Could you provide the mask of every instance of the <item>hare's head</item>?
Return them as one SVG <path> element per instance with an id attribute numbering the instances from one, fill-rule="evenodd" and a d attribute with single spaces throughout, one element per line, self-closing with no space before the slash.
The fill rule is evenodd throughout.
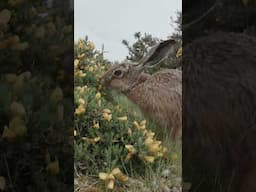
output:
<path id="1" fill-rule="evenodd" d="M 174 46 L 176 43 L 174 40 L 170 39 L 169 40 L 163 41 L 158 44 L 151 49 L 148 54 L 137 63 L 134 63 L 124 62 L 120 64 L 113 65 L 103 76 L 101 79 L 101 83 L 104 87 L 117 90 L 118 91 L 123 92 L 127 90 L 132 86 L 141 78 L 142 71 L 146 68 L 151 68 L 153 67 L 162 61 L 170 52 L 174 50 Z"/>

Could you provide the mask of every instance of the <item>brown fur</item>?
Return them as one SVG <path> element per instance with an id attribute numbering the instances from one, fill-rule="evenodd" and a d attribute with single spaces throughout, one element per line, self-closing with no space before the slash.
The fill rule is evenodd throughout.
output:
<path id="1" fill-rule="evenodd" d="M 256 174 L 255 164 L 256 160 L 256 146 L 255 142 L 256 134 L 256 65 L 256 39 L 242 34 L 226 33 L 216 33 L 216 34 L 198 39 L 186 46 L 183 51 L 183 86 L 184 90 L 183 95 L 183 162 L 184 170 L 183 175 L 187 180 L 193 181 L 195 175 L 191 176 L 190 168 L 193 167 L 193 171 L 199 174 L 202 173 L 201 181 L 209 181 L 203 175 L 219 171 L 217 176 L 221 176 L 223 186 L 227 186 L 221 191 L 244 192 L 256 192 L 256 186 L 255 180 Z M 215 176 L 213 173 L 211 182 L 215 182 Z M 199 172 L 203 167 L 205 171 Z M 186 178 L 189 174 L 190 178 Z M 199 186 L 203 186 L 201 182 Z M 199 188 L 198 191 L 203 191 Z"/>
<path id="2" fill-rule="evenodd" d="M 182 83 L 182 76 L 181 71 L 176 70 L 172 69 L 168 69 L 162 70 L 152 75 L 141 72 L 138 68 L 131 64 L 125 63 L 113 66 L 102 78 L 102 84 L 107 87 L 114 89 L 124 94 L 129 99 L 139 107 L 144 116 L 154 120 L 158 124 L 163 128 L 169 129 L 171 131 L 171 135 L 173 139 L 177 138 L 178 134 L 181 129 L 182 124 L 181 121 L 181 107 L 182 91 L 181 87 Z M 112 75 L 115 70 L 122 70 L 124 74 L 121 78 L 117 78 Z"/>

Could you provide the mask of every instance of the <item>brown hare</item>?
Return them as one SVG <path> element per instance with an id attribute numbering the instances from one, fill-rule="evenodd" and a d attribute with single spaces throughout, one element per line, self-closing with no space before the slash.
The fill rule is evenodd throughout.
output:
<path id="1" fill-rule="evenodd" d="M 182 122 L 181 112 L 182 88 L 182 75 L 181 71 L 174 69 L 164 69 L 152 75 L 145 73 L 144 68 L 153 67 L 164 59 L 175 48 L 173 48 L 176 43 L 174 40 L 169 39 L 160 43 L 151 49 L 147 55 L 138 63 L 130 63 L 126 62 L 114 65 L 110 68 L 102 78 L 101 82 L 103 86 L 120 92 L 139 107 L 144 116 L 154 120 L 157 124 L 163 128 L 169 129 L 173 139 L 177 138 L 181 130 Z"/>
<path id="2" fill-rule="evenodd" d="M 216 32 L 216 33 L 197 39 L 184 47 L 182 60 L 183 84 L 183 111 L 183 131 L 182 135 L 183 155 L 183 178 L 188 181 L 195 181 L 195 173 L 200 176 L 197 182 L 194 186 L 195 191 L 213 191 L 210 186 L 203 186 L 210 183 L 218 183 L 216 178 L 221 178 L 218 182 L 221 182 L 215 191 L 250 192 L 256 192 L 256 170 L 255 166 L 256 158 L 256 65 L 256 39 L 243 34 Z M 222 190 L 218 190 L 221 185 Z"/>

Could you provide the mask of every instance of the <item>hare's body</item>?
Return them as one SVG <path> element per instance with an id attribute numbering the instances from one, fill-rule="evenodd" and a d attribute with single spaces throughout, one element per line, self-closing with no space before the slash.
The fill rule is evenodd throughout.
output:
<path id="1" fill-rule="evenodd" d="M 183 95 L 183 161 L 184 171 L 183 175 L 187 180 L 193 180 L 195 175 L 191 175 L 193 171 L 203 175 L 200 182 L 206 178 L 204 174 L 211 174 L 212 183 L 216 182 L 216 178 L 222 178 L 219 185 L 228 187 L 220 191 L 245 192 L 256 192 L 256 186 L 255 180 L 256 176 L 256 170 L 255 166 L 256 158 L 256 80 L 256 39 L 245 35 L 230 33 L 216 33 L 216 34 L 199 39 L 186 46 L 183 50 L 183 57 L 182 61 L 183 69 L 183 86 L 184 90 Z M 185 177 L 190 174 L 190 178 Z M 202 182 L 199 187 L 203 186 Z"/>
<path id="2" fill-rule="evenodd" d="M 181 110 L 182 90 L 181 86 L 182 84 L 182 80 L 181 71 L 175 70 L 163 70 L 153 75 L 145 74 L 141 74 L 134 86 L 130 89 L 124 93 L 127 97 L 139 107 L 145 117 L 149 117 L 162 127 L 167 129 L 171 129 L 173 138 L 175 138 L 179 130 L 181 130 Z"/>
<path id="3" fill-rule="evenodd" d="M 143 72 L 144 68 L 159 63 L 171 49 L 175 43 L 173 40 L 168 40 L 159 44 L 152 49 L 147 56 L 146 55 L 140 63 L 124 63 L 113 66 L 102 78 L 102 82 L 103 86 L 111 88 L 123 93 L 133 102 L 139 107 L 144 116 L 153 119 L 160 127 L 168 129 L 171 132 L 172 138 L 176 138 L 181 128 L 181 103 L 182 79 L 181 72 L 177 70 L 166 69 L 152 75 Z"/>

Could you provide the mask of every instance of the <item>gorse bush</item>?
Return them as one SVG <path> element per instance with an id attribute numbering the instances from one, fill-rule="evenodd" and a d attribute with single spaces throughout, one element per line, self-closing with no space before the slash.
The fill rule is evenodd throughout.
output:
<path id="1" fill-rule="evenodd" d="M 68 52 L 73 49 L 73 12 L 67 9 L 65 4 L 70 1 L 64 0 L 61 7 L 53 6 L 46 6 L 49 1 L 41 0 L 2 0 L 0 6 L 0 93 L 0 191 L 68 191 L 73 190 L 73 94 L 73 74 L 69 75 L 70 80 L 68 86 L 65 79 L 68 75 L 63 73 L 68 71 L 68 66 L 72 68 L 73 62 L 68 61 L 67 56 L 73 58 L 73 54 Z"/>
<path id="2" fill-rule="evenodd" d="M 0 87 L 1 96 L 0 97 L 1 132 L 0 136 L 1 164 L 0 168 L 1 178 L 6 182 L 5 187 L 1 186 L 2 189 L 9 190 L 19 187 L 23 191 L 51 191 L 55 189 L 62 191 L 67 191 L 67 185 L 60 181 L 73 172 L 64 165 L 71 165 L 72 159 L 73 144 L 72 129 L 72 118 L 64 118 L 65 110 L 72 111 L 72 104 L 64 97 L 61 88 L 55 88 L 51 81 L 44 81 L 39 75 L 34 76 L 29 72 L 25 72 L 18 75 L 11 73 L 1 76 Z M 66 159 L 65 164 L 64 163 L 63 159 Z"/>
<path id="3" fill-rule="evenodd" d="M 139 116 L 130 108 L 125 107 L 112 102 L 105 98 L 111 97 L 109 92 L 102 89 L 100 85 L 100 77 L 107 69 L 109 65 L 108 61 L 104 60 L 101 52 L 95 50 L 94 44 L 86 39 L 85 40 L 79 39 L 75 44 L 75 54 L 74 67 L 75 81 L 75 133 L 75 168 L 86 175 L 93 175 L 98 179 L 103 180 L 101 184 L 106 184 L 107 189 L 113 189 L 115 186 L 127 181 L 129 176 L 136 174 L 143 176 L 145 173 L 145 168 L 149 166 L 154 167 L 160 159 L 165 158 L 166 149 L 162 144 L 162 142 L 156 139 L 154 132 L 147 128 L 147 122 Z"/>

